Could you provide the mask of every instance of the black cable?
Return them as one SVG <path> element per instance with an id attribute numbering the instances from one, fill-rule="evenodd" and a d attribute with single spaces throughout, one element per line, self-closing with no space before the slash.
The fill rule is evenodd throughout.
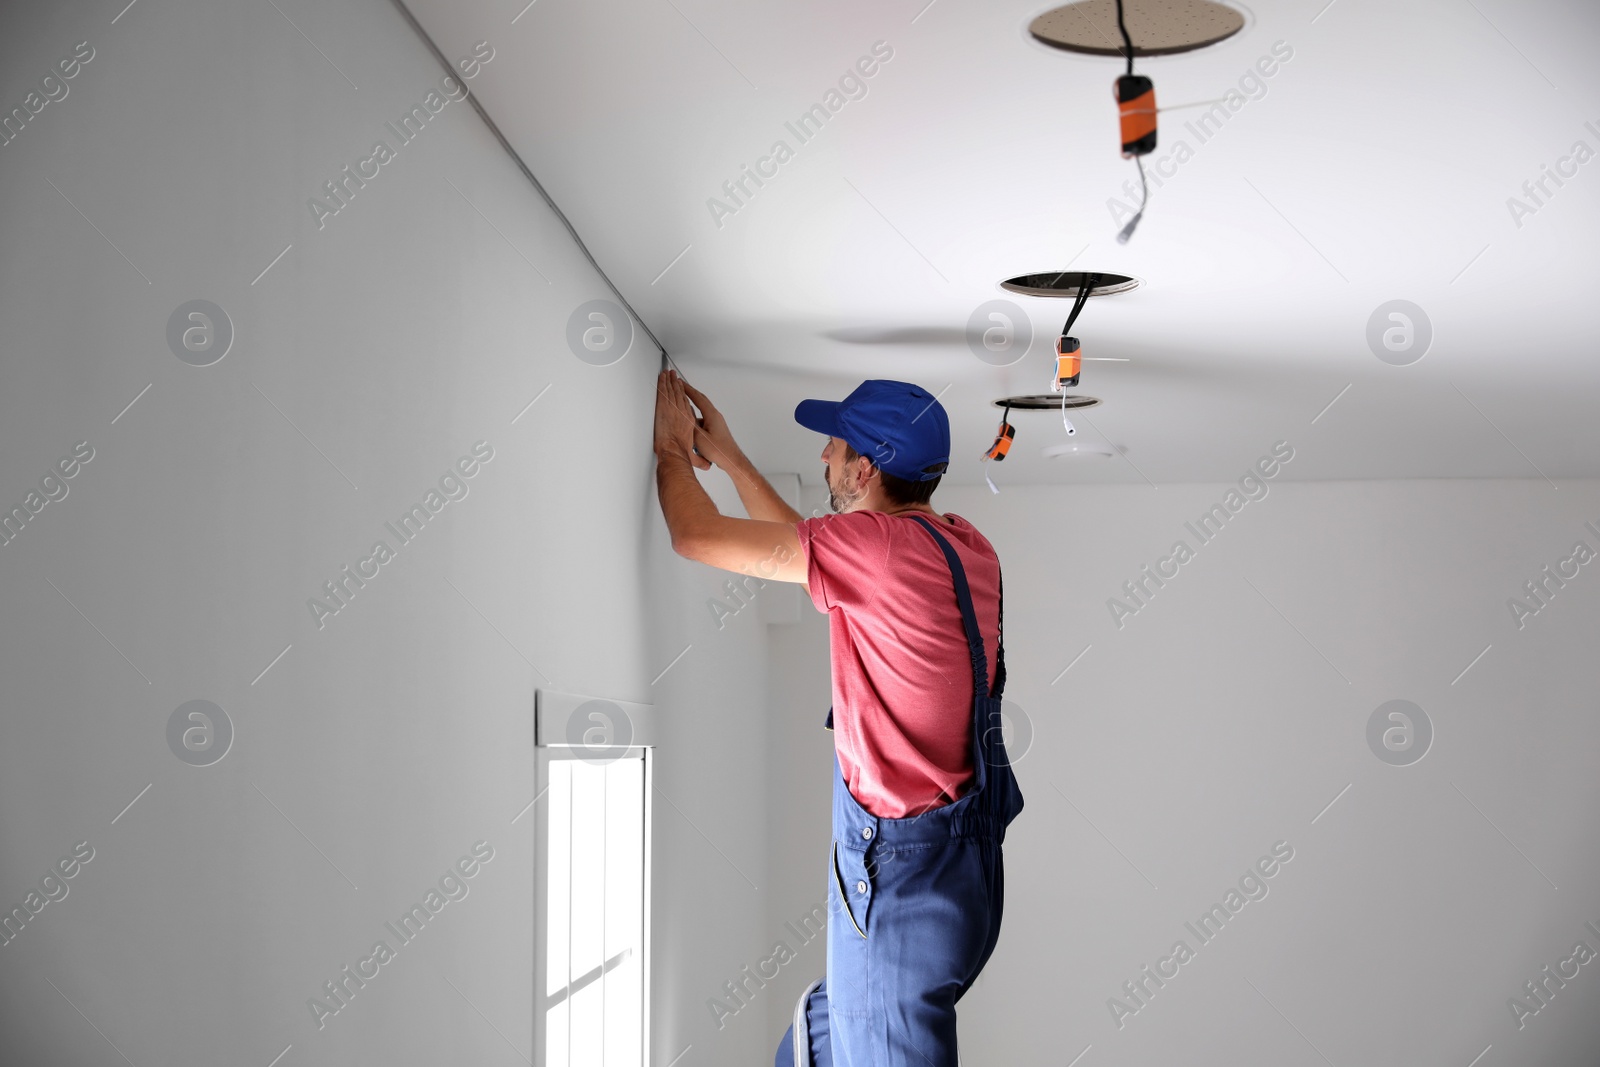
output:
<path id="1" fill-rule="evenodd" d="M 1087 292 L 1090 287 L 1088 281 L 1088 274 L 1081 275 L 1079 290 L 1061 332 L 1063 337 L 1069 334 L 1072 325 L 1085 304 L 1087 297 Z"/>
<path id="2" fill-rule="evenodd" d="M 1064 326 L 1061 332 L 1063 337 L 1069 335 L 1073 324 L 1083 308 L 1090 293 L 1094 286 L 1098 284 L 1101 276 L 1097 273 L 1092 274 L 1084 273 L 1081 279 L 1078 294 Z"/>
<path id="3" fill-rule="evenodd" d="M 1124 21 L 1123 0 L 1116 1 L 1118 27 L 1125 43 L 1127 63 L 1127 75 L 1131 76 L 1133 72 L 1133 45 Z"/>
<path id="4" fill-rule="evenodd" d="M 1140 155 L 1134 154 L 1138 167 L 1141 183 L 1141 202 L 1137 211 L 1131 220 L 1117 235 L 1118 244 L 1126 244 L 1142 217 L 1148 202 L 1148 191 L 1147 182 Z M 1127 61 L 1126 76 L 1131 78 L 1133 74 L 1133 45 L 1124 20 L 1123 0 L 1116 0 L 1118 26 L 1124 41 Z"/>

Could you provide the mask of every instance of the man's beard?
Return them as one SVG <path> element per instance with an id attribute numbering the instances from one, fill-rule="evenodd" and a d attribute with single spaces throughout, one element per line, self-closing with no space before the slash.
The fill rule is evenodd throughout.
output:
<path id="1" fill-rule="evenodd" d="M 839 490 L 835 489 L 829 476 L 829 469 L 825 467 L 824 474 L 829 491 L 829 507 L 835 513 L 843 513 L 848 511 L 858 503 L 862 495 L 858 492 L 853 495 L 842 494 Z"/>

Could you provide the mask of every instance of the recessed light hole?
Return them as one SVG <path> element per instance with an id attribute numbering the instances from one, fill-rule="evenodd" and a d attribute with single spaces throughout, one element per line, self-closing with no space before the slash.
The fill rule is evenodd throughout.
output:
<path id="1" fill-rule="evenodd" d="M 1246 24 L 1242 11 L 1211 0 L 1127 0 L 1125 19 L 1135 58 L 1178 54 L 1216 44 L 1237 34 Z M 1123 45 L 1117 33 L 1116 0 L 1084 0 L 1048 10 L 1031 21 L 1027 31 L 1038 42 L 1061 50 L 1099 56 L 1123 56 Z"/>
<path id="2" fill-rule="evenodd" d="M 992 402 L 993 406 L 1003 408 L 1009 406 L 1012 411 L 1025 410 L 1044 410 L 1060 412 L 1063 407 L 1063 395 L 1058 393 L 1047 393 L 1015 396 L 997 399 Z M 1065 399 L 1065 406 L 1067 410 L 1092 407 L 1101 404 L 1100 399 L 1084 395 L 1066 394 Z"/>
<path id="3" fill-rule="evenodd" d="M 1107 296 L 1131 291 L 1142 284 L 1139 279 L 1115 273 L 1065 270 L 1040 272 L 1021 275 L 1001 281 L 1000 286 L 1007 291 L 1027 296 L 1076 298 L 1086 278 L 1093 278 L 1093 283 L 1088 296 Z"/>

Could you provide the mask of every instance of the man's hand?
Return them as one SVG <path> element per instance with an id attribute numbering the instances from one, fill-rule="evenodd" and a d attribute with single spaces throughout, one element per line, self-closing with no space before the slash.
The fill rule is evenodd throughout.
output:
<path id="1" fill-rule="evenodd" d="M 801 518 L 757 471 L 735 467 L 747 462 L 733 441 L 724 419 L 705 396 L 690 387 L 670 368 L 659 375 L 654 434 L 657 492 L 675 553 L 720 568 L 763 578 L 804 584 L 807 580 L 807 558 L 799 542 L 797 524 Z M 713 455 L 717 465 L 731 474 L 751 519 L 722 516 L 691 468 L 685 468 L 677 458 L 686 457 L 698 469 L 709 469 Z M 697 421 L 689 396 L 699 405 L 704 416 Z M 697 440 L 705 456 L 694 452 Z"/>
<path id="2" fill-rule="evenodd" d="M 767 522 L 795 523 L 803 517 L 779 496 L 765 477 L 755 470 L 736 442 L 723 415 L 705 395 L 682 379 L 678 379 L 688 399 L 692 399 L 701 414 L 694 427 L 693 440 L 699 454 L 697 460 L 708 461 L 731 476 L 742 503 L 751 519 Z M 782 580 L 805 580 L 790 577 Z"/>
<path id="3" fill-rule="evenodd" d="M 684 391 L 684 383 L 674 370 L 664 369 L 658 375 L 653 447 L 657 457 L 680 456 L 688 458 L 694 466 L 700 469 L 709 469 L 712 463 L 694 450 L 697 425 L 693 410 Z"/>
<path id="4" fill-rule="evenodd" d="M 731 471 L 747 462 L 735 440 L 724 417 L 706 396 L 685 381 L 681 382 L 688 396 L 699 410 L 700 415 L 694 437 L 695 445 L 703 457 L 725 471 Z"/>

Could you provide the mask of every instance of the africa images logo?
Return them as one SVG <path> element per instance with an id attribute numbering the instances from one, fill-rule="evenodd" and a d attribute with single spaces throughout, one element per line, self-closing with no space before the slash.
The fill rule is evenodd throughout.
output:
<path id="1" fill-rule="evenodd" d="M 386 937 L 375 941 L 368 956 L 357 959 L 354 965 L 344 965 L 336 976 L 322 983 L 322 997 L 312 996 L 307 999 L 307 1007 L 319 1031 L 325 1027 L 327 1019 L 338 1014 L 397 958 L 400 950 L 415 940 L 449 903 L 464 900 L 470 892 L 469 881 L 482 871 L 482 866 L 495 858 L 495 850 L 486 840 L 480 840 L 437 879 L 437 887 L 429 886 L 420 902 L 415 902 L 396 919 L 383 924 L 396 943 L 392 946 Z"/>
<path id="2" fill-rule="evenodd" d="M 793 120 L 784 122 L 785 129 L 795 140 L 797 146 L 803 146 L 822 132 L 823 126 L 849 102 L 865 98 L 869 90 L 867 79 L 871 79 L 894 57 L 894 50 L 886 41 L 880 40 L 873 43 L 870 55 L 861 56 L 838 80 L 837 87 L 830 86 L 819 101 Z M 796 148 L 780 137 L 771 145 L 767 154 L 756 159 L 754 167 L 741 165 L 739 176 L 723 182 L 721 190 L 725 200 L 714 196 L 706 199 L 707 210 L 717 229 L 722 229 L 727 218 L 738 214 L 767 182 L 777 177 L 782 166 L 795 158 Z"/>
<path id="3" fill-rule="evenodd" d="M 474 478 L 494 456 L 494 450 L 487 441 L 481 440 L 473 444 L 470 455 L 460 457 L 438 480 L 438 489 L 430 488 L 419 503 L 415 503 L 393 522 L 385 521 L 384 526 L 394 537 L 399 548 L 411 544 L 448 503 L 463 500 L 471 489 L 466 479 Z M 339 614 L 369 582 L 381 573 L 381 568 L 398 558 L 397 550 L 381 539 L 374 542 L 368 555 L 357 560 L 353 572 L 349 564 L 342 565 L 339 576 L 322 583 L 326 601 L 313 597 L 307 599 L 307 608 L 318 630 L 323 630 L 328 617 Z"/>
<path id="4" fill-rule="evenodd" d="M 398 128 L 393 121 L 383 124 L 398 142 L 395 148 L 382 138 L 375 140 L 367 157 L 356 159 L 354 173 L 348 164 L 321 186 L 328 199 L 308 198 L 307 206 L 320 231 L 325 228 L 327 219 L 342 212 L 370 180 L 376 179 L 384 167 L 397 159 L 399 147 L 404 147 L 421 134 L 431 120 L 452 101 L 464 100 L 469 93 L 468 88 L 452 75 L 445 75 L 439 84 L 444 93 L 430 88 L 420 104 L 414 103 L 400 119 Z M 494 49 L 484 40 L 475 44 L 471 55 L 456 62 L 463 78 L 470 79 L 481 73 L 482 66 L 494 59 Z"/>

